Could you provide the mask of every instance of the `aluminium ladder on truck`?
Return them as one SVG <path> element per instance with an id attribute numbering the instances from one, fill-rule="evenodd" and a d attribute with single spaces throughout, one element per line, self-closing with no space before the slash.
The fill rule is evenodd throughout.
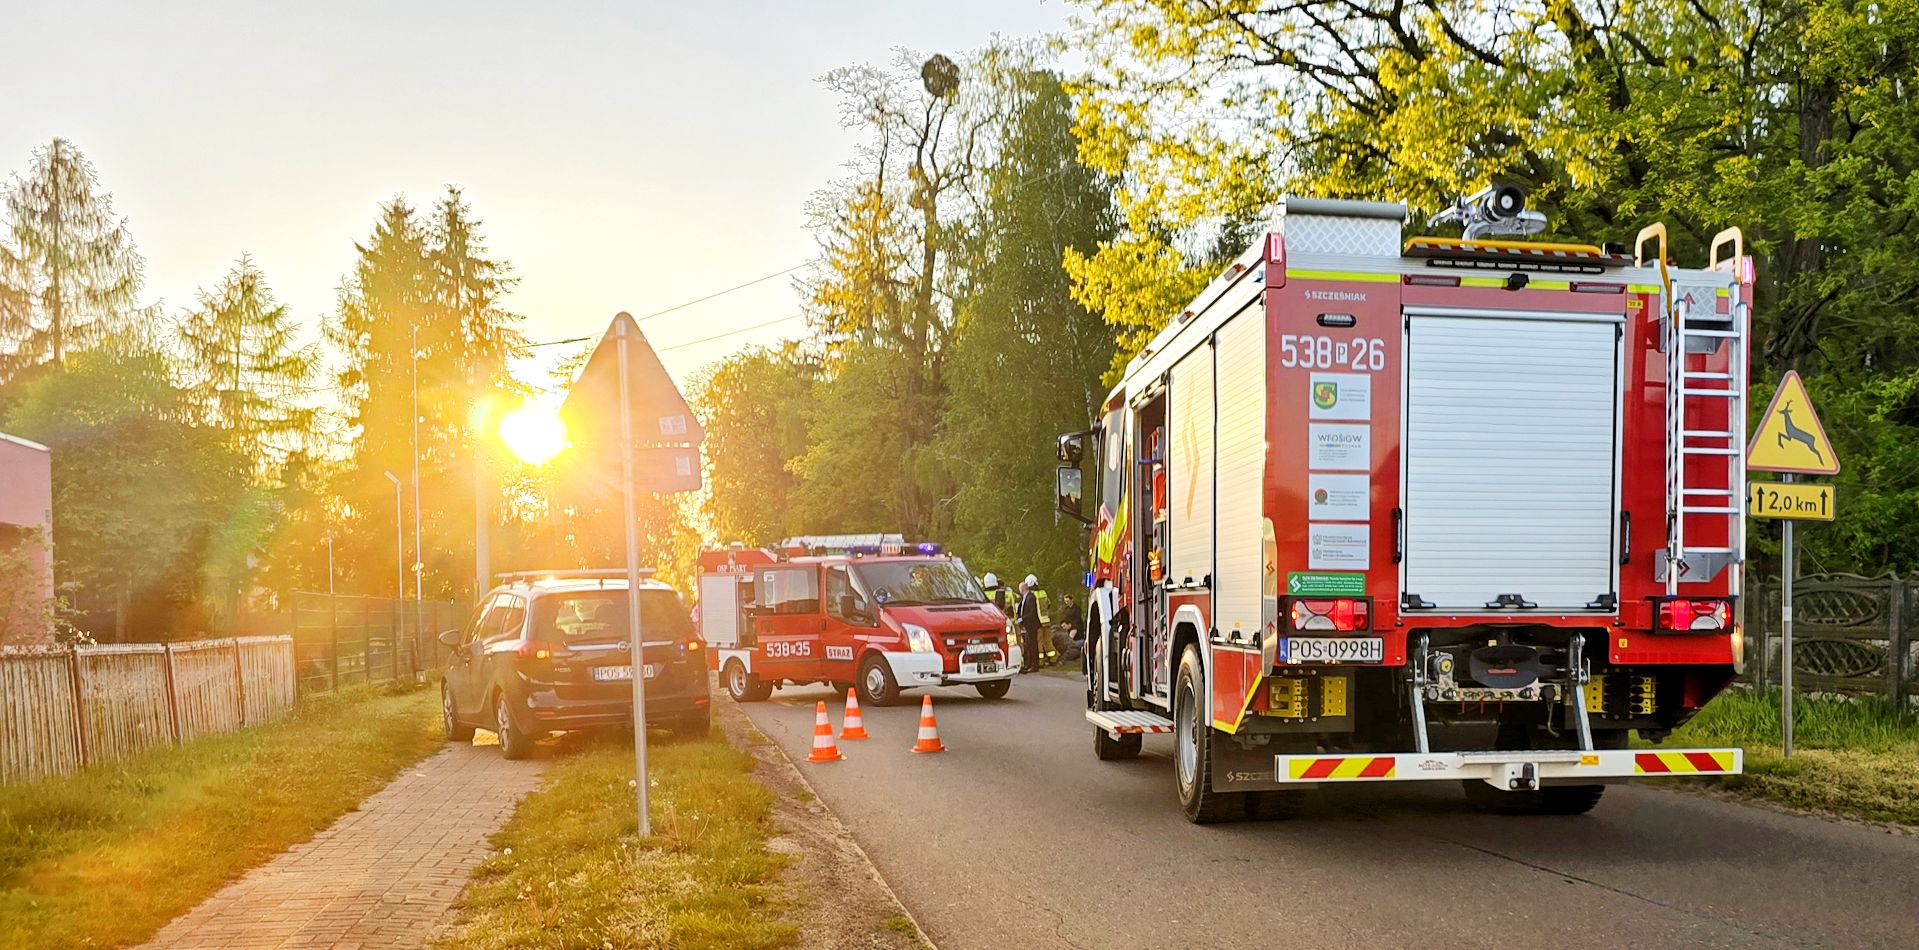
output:
<path id="1" fill-rule="evenodd" d="M 1669 268 L 1665 225 L 1654 223 L 1641 231 L 1636 242 L 1636 263 L 1644 267 L 1647 242 L 1658 239 L 1657 267 L 1660 275 L 1662 348 L 1666 358 L 1665 423 L 1666 544 L 1656 567 L 1669 597 L 1678 596 L 1680 583 L 1711 581 L 1723 570 L 1733 569 L 1732 593 L 1739 595 L 1746 540 L 1743 491 L 1745 483 L 1747 352 L 1750 302 L 1745 299 L 1743 237 L 1738 228 L 1725 229 L 1713 237 L 1705 277 L 1695 271 L 1675 283 Z M 1729 257 L 1720 257 L 1727 246 L 1733 250 Z"/>

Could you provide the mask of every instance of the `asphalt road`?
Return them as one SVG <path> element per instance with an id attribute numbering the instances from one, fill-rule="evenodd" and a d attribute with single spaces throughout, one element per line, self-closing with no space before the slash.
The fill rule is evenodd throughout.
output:
<path id="1" fill-rule="evenodd" d="M 1151 736 L 1140 760 L 1105 764 L 1094 758 L 1077 681 L 1024 675 L 1004 701 L 985 701 L 970 689 L 931 689 L 946 754 L 912 755 L 921 691 L 907 692 L 908 705 L 863 711 L 871 740 L 841 743 L 846 761 L 810 765 L 814 701 L 827 698 L 837 733 L 840 697 L 820 687 L 785 689 L 747 711 L 792 757 L 940 948 L 1371 947 L 1413 945 L 1514 947 L 1823 946 L 1919 947 L 1919 838 L 1640 785 L 1615 787 L 1589 816 L 1502 818 L 1469 811 L 1455 782 L 1319 790 L 1301 816 L 1290 820 L 1200 827 L 1185 822 L 1173 795 L 1169 738 Z"/>

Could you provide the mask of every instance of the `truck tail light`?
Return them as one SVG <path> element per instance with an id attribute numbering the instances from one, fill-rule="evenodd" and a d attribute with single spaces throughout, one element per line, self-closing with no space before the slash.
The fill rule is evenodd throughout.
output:
<path id="1" fill-rule="evenodd" d="M 1667 632 L 1705 632 L 1728 631 L 1732 629 L 1731 601 L 1727 599 L 1693 599 L 1676 598 L 1660 600 L 1657 605 L 1657 629 Z"/>
<path id="2" fill-rule="evenodd" d="M 1371 629 L 1370 600 L 1365 598 L 1295 598 L 1290 600 L 1288 611 L 1291 629 L 1295 631 L 1358 631 Z"/>

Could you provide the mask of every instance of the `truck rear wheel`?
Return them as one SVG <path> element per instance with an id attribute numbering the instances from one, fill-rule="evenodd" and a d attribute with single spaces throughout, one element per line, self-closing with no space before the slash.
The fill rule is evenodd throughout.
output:
<path id="1" fill-rule="evenodd" d="M 1245 793 L 1228 794 L 1214 791 L 1211 782 L 1213 729 L 1203 714 L 1202 691 L 1205 687 L 1203 668 L 1197 648 L 1189 645 L 1182 655 L 1174 695 L 1175 774 L 1177 791 L 1183 810 L 1190 821 L 1198 825 L 1234 820 L 1244 815 Z"/>
<path id="2" fill-rule="evenodd" d="M 1097 758 L 1102 761 L 1116 761 L 1132 759 L 1138 756 L 1142 747 L 1142 736 L 1138 733 L 1122 734 L 1116 739 L 1111 736 L 1105 728 L 1094 726 L 1094 750 Z"/>
<path id="3" fill-rule="evenodd" d="M 1588 813 L 1598 804 L 1606 789 L 1605 785 L 1586 785 L 1582 786 L 1559 786 L 1542 789 L 1541 813 L 1556 815 L 1575 815 Z"/>

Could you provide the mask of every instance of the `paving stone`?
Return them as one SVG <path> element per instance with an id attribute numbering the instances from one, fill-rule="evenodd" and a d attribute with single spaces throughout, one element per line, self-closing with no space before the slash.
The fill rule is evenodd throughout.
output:
<path id="1" fill-rule="evenodd" d="M 540 760 L 509 762 L 490 746 L 452 746 L 406 772 L 309 841 L 295 846 L 231 884 L 161 930 L 146 947 L 170 950 L 204 947 L 290 948 L 294 947 L 383 948 L 424 946 L 447 915 L 474 868 L 492 853 L 486 839 L 505 823 L 518 799 L 535 788 L 543 764 Z"/>

